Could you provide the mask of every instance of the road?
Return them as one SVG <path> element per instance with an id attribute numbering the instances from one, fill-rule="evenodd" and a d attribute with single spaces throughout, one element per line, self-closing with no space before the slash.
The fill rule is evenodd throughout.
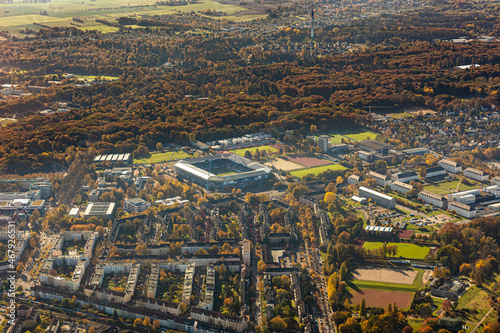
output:
<path id="1" fill-rule="evenodd" d="M 474 333 L 481 325 L 484 321 L 489 315 L 493 310 L 493 308 L 490 308 L 490 309 L 481 320 L 471 332 L 472 333 Z"/>

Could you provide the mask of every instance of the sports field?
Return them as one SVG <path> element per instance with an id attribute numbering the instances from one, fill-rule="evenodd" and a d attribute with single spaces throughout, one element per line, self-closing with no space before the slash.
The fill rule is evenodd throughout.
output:
<path id="1" fill-rule="evenodd" d="M 364 297 L 367 307 L 380 307 L 385 308 L 389 304 L 397 303 L 398 308 L 402 309 L 406 309 L 410 307 L 413 296 L 413 292 L 395 291 L 382 290 L 366 289 L 360 289 L 355 291 L 351 290 L 352 297 L 350 301 L 353 304 L 360 304 Z"/>
<path id="2" fill-rule="evenodd" d="M 260 152 L 265 151 L 269 154 L 270 152 L 273 153 L 277 152 L 279 150 L 274 147 L 269 145 L 264 145 L 262 146 L 258 146 L 254 147 L 237 149 L 235 150 L 237 155 L 244 156 L 245 152 L 248 151 L 253 155 L 258 149 Z M 234 153 L 234 150 L 228 150 L 229 152 Z"/>
<path id="3" fill-rule="evenodd" d="M 437 194 L 441 195 L 445 195 L 456 191 L 459 180 L 455 180 L 453 181 L 445 182 L 437 184 L 432 185 L 424 186 L 424 190 Z M 460 183 L 459 187 L 458 185 L 458 190 L 461 191 L 469 190 L 478 188 L 479 185 L 475 185 L 469 186 L 462 183 Z M 471 181 L 471 183 L 475 184 L 475 183 Z"/>
<path id="4" fill-rule="evenodd" d="M 379 281 L 390 283 L 412 284 L 417 276 L 418 271 L 410 269 L 408 270 L 397 269 L 377 268 L 370 267 L 366 268 L 360 268 L 355 270 L 353 274 L 354 278 L 359 280 L 368 281 Z"/>
<path id="5" fill-rule="evenodd" d="M 398 243 L 387 243 L 387 245 L 397 245 L 398 249 L 398 252 L 395 257 L 400 257 L 414 259 L 424 259 L 429 252 L 430 247 L 415 245 L 416 244 Z M 384 244 L 381 242 L 365 242 L 362 246 L 366 249 L 372 250 L 381 248 Z"/>
<path id="6" fill-rule="evenodd" d="M 292 176 L 297 177 L 302 177 L 306 175 L 311 174 L 315 175 L 323 172 L 329 170 L 342 170 L 346 169 L 345 167 L 339 164 L 331 164 L 327 165 L 316 167 L 298 170 L 292 171 L 290 172 Z"/>
<path id="7" fill-rule="evenodd" d="M 272 163 L 276 169 L 285 171 L 296 170 L 302 168 L 303 166 L 281 158 L 273 157 L 271 159 Z M 271 167 L 272 165 L 268 162 L 264 163 L 264 164 Z"/>
<path id="8" fill-rule="evenodd" d="M 237 174 L 238 173 L 228 168 L 224 167 L 220 168 L 210 170 L 210 172 L 218 176 L 225 176 L 235 174 Z"/>
<path id="9" fill-rule="evenodd" d="M 176 160 L 190 158 L 195 157 L 182 151 L 172 152 L 174 151 L 168 151 L 166 152 L 154 152 L 150 154 L 150 157 L 143 158 L 141 159 L 134 159 L 133 164 L 144 164 L 161 163 L 166 162 L 170 160 Z"/>
<path id="10" fill-rule="evenodd" d="M 346 135 L 347 137 L 357 141 L 369 140 L 373 140 L 376 138 L 377 134 L 371 132 L 365 131 L 363 132 L 361 132 L 353 134 L 348 134 Z"/>

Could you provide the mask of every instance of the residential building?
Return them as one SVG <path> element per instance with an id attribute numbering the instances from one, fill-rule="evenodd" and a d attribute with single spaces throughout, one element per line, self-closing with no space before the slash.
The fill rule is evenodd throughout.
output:
<path id="1" fill-rule="evenodd" d="M 374 178 L 378 186 L 385 187 L 385 186 L 390 184 L 391 183 L 391 179 L 388 176 L 377 173 L 373 171 L 370 171 L 369 174 L 371 176 Z"/>
<path id="2" fill-rule="evenodd" d="M 398 191 L 404 194 L 405 194 L 413 189 L 413 186 L 402 182 L 397 180 L 393 182 L 392 182 L 390 186 L 393 191 Z"/>
<path id="3" fill-rule="evenodd" d="M 419 192 L 418 197 L 428 204 L 431 204 L 442 209 L 446 209 L 447 207 L 448 200 L 443 196 L 430 192 L 424 190 L 424 191 Z"/>
<path id="4" fill-rule="evenodd" d="M 349 176 L 347 179 L 348 186 L 349 185 L 358 184 L 358 183 L 363 180 L 362 179 L 360 176 L 356 175 L 352 174 L 354 175 Z"/>
<path id="5" fill-rule="evenodd" d="M 395 181 L 405 182 L 409 182 L 412 180 L 418 180 L 418 174 L 414 172 L 406 172 L 402 173 L 392 174 L 392 180 Z"/>
<path id="6" fill-rule="evenodd" d="M 191 310 L 191 318 L 198 321 L 214 324 L 218 326 L 221 326 L 227 329 L 232 329 L 241 332 L 245 330 L 248 326 L 248 323 L 245 317 L 239 317 L 208 310 L 197 307 L 193 307 Z"/>
<path id="7" fill-rule="evenodd" d="M 474 180 L 481 181 L 481 182 L 486 181 L 489 179 L 489 175 L 486 173 L 484 171 L 472 168 L 468 168 L 464 171 L 464 175 L 469 178 Z"/>
<path id="8" fill-rule="evenodd" d="M 456 162 L 446 159 L 443 159 L 438 162 L 438 165 L 442 167 L 447 171 L 451 173 L 456 174 L 462 172 L 462 166 L 460 165 Z"/>
<path id="9" fill-rule="evenodd" d="M 327 152 L 329 148 L 330 142 L 330 137 L 325 135 L 323 135 L 318 138 L 318 144 L 320 148 L 321 148 L 323 152 Z"/>
<path id="10" fill-rule="evenodd" d="M 457 214 L 467 218 L 471 218 L 475 217 L 476 213 L 476 210 L 474 209 L 469 205 L 465 204 L 455 201 L 450 201 L 448 204 L 448 209 L 451 211 L 455 211 Z"/>
<path id="11" fill-rule="evenodd" d="M 409 149 L 403 150 L 401 151 L 407 155 L 414 156 L 418 155 L 422 156 L 425 154 L 429 153 L 429 149 L 427 148 L 411 148 L 413 149 Z"/>
<path id="12" fill-rule="evenodd" d="M 124 202 L 124 210 L 130 213 L 139 213 L 144 212 L 147 208 L 151 207 L 151 203 L 147 201 L 137 197 L 138 198 L 133 198 L 129 199 Z"/>
<path id="13" fill-rule="evenodd" d="M 446 175 L 447 174 L 445 169 L 443 167 L 439 166 L 431 168 L 429 168 L 425 171 L 427 171 L 426 178 L 430 178 L 439 176 Z"/>

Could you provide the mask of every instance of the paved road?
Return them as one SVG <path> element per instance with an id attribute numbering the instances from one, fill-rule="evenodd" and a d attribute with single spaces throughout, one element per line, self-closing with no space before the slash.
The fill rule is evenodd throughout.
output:
<path id="1" fill-rule="evenodd" d="M 489 315 L 493 310 L 493 308 L 490 308 L 490 309 L 481 320 L 471 332 L 472 333 L 473 333 L 480 327 L 483 322 Z"/>

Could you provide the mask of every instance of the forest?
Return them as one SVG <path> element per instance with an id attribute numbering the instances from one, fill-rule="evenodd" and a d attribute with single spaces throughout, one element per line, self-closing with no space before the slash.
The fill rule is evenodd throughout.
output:
<path id="1" fill-rule="evenodd" d="M 379 17 L 388 24 L 371 30 L 382 36 L 379 44 L 366 43 L 365 47 L 342 54 L 333 54 L 319 58 L 302 58 L 298 54 L 270 52 L 265 47 L 269 41 L 263 36 L 215 35 L 211 37 L 180 35 L 166 39 L 161 32 L 116 34 L 109 37 L 93 32 L 82 35 L 21 41 L 0 41 L 0 67 L 8 70 L 0 71 L 0 83 L 19 84 L 21 89 L 31 86 L 45 87 L 42 92 L 24 97 L 0 100 L 0 116 L 17 116 L 17 122 L 6 125 L 0 135 L 0 174 L 45 172 L 63 170 L 70 164 L 78 148 L 94 148 L 97 153 L 116 152 L 133 152 L 143 146 L 153 150 L 157 143 L 187 144 L 191 140 L 212 140 L 265 130 L 274 133 L 294 128 L 307 133 L 313 124 L 320 131 L 364 120 L 369 106 L 384 106 L 396 111 L 403 107 L 414 106 L 425 107 L 438 111 L 451 110 L 464 100 L 472 100 L 478 106 L 496 105 L 499 101 L 500 46 L 496 43 L 473 42 L 455 43 L 433 39 L 457 37 L 455 33 L 445 33 L 420 39 L 409 36 L 422 12 L 418 12 L 405 22 L 400 16 Z M 457 34 L 469 35 L 495 31 L 497 18 L 488 18 L 493 24 L 488 32 L 486 26 L 477 24 L 467 32 L 463 23 L 472 19 L 460 11 L 448 12 L 444 10 L 426 19 L 435 21 L 445 17 L 442 23 L 419 28 L 422 36 L 438 28 L 454 29 Z M 343 39 L 356 42 L 353 32 L 361 33 L 363 29 L 344 26 L 319 28 L 318 36 L 321 40 L 334 42 Z M 119 77 L 117 81 L 87 86 L 79 85 L 76 79 L 62 77 L 64 73 L 99 76 L 106 75 Z M 60 102 L 69 104 L 70 112 L 42 115 L 38 111 L 57 107 Z M 294 39 L 285 32 L 276 32 L 280 35 L 277 42 L 292 43 Z M 473 63 L 480 64 L 477 68 L 455 71 L 454 66 Z M 49 84 L 50 80 L 59 80 L 60 84 Z M 173 65 L 168 68 L 162 66 L 167 62 Z"/>

